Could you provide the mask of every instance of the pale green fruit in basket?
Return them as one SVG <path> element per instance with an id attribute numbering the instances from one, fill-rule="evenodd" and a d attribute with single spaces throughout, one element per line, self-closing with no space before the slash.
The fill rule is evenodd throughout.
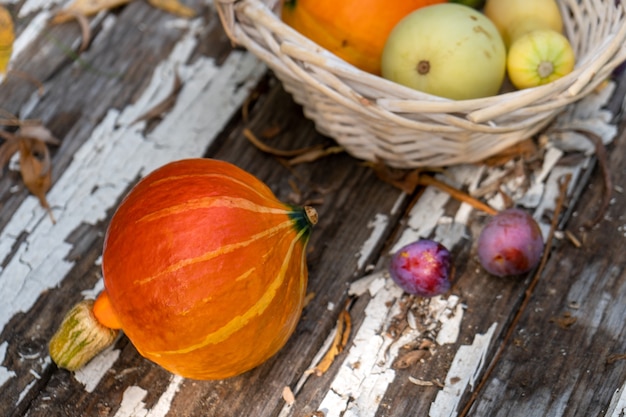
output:
<path id="1" fill-rule="evenodd" d="M 421 8 L 403 18 L 394 28 L 388 38 L 383 51 L 382 62 L 382 77 L 398 83 L 434 95 L 458 100 L 478 98 L 494 95 L 498 93 L 504 79 L 506 67 L 506 49 L 497 28 L 487 17 L 470 7 L 459 4 L 447 3 Z"/>

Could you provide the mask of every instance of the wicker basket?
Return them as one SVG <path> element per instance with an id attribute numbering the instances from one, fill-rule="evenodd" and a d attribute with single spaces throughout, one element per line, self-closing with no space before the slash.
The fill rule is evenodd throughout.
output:
<path id="1" fill-rule="evenodd" d="M 455 101 L 419 92 L 357 69 L 319 46 L 286 25 L 279 18 L 280 0 L 214 0 L 224 28 L 233 42 L 246 48 L 266 63 L 303 108 L 306 116 L 312 119 L 320 132 L 333 138 L 353 156 L 364 160 L 381 161 L 391 166 L 402 168 L 433 167 L 480 161 L 530 137 L 544 128 L 569 104 L 585 96 L 610 76 L 613 69 L 626 59 L 626 0 L 616 6 L 613 0 L 558 0 L 564 20 L 564 30 L 577 56 L 576 67 L 573 72 L 550 84 L 530 89 L 507 92 L 487 98 Z"/>

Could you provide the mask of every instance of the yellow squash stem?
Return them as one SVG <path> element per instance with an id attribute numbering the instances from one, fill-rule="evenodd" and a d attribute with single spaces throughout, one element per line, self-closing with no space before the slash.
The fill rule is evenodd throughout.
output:
<path id="1" fill-rule="evenodd" d="M 74 371 L 79 369 L 114 342 L 119 334 L 119 330 L 107 327 L 100 323 L 94 314 L 94 300 L 84 300 L 75 305 L 65 316 L 59 328 L 52 338 L 49 344 L 49 354 L 58 367 Z"/>

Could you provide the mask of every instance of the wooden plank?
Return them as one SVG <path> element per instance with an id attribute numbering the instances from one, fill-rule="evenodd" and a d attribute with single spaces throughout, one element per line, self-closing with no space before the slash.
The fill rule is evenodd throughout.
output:
<path id="1" fill-rule="evenodd" d="M 206 31 L 197 33 L 199 26 L 172 25 L 177 19 L 138 2 L 117 17 L 91 52 L 93 67 L 101 61 L 112 71 L 126 70 L 121 77 L 104 76 L 89 69 L 83 71 L 69 65 L 55 72 L 46 95 L 34 105 L 32 111 L 17 113 L 24 118 L 41 118 L 64 143 L 54 156 L 55 186 L 48 195 L 57 221 L 53 226 L 33 199 L 22 192 L 3 197 L 3 213 L 8 217 L 2 233 L 3 261 L 3 298 L 10 300 L 2 306 L 3 338 L 7 368 L 1 415 L 21 415 L 33 395 L 47 383 L 51 370 L 47 350 L 48 329 L 53 330 L 68 304 L 81 298 L 81 292 L 97 285 L 97 259 L 100 254 L 104 221 L 122 194 L 144 169 L 164 161 L 190 155 L 200 155 L 237 110 L 265 69 L 252 56 L 238 52 L 227 59 L 223 52 L 230 49 L 223 33 L 214 31 L 219 27 L 215 12 L 209 15 L 213 23 L 206 26 Z M 173 84 L 175 69 L 187 72 L 180 75 L 190 84 L 179 96 L 179 105 L 204 98 L 224 97 L 228 100 L 207 103 L 195 111 L 174 108 L 173 119 L 186 121 L 191 132 L 186 141 L 172 141 L 172 146 L 158 144 L 174 131 L 166 123 L 147 140 L 142 135 L 142 126 L 131 126 L 127 117 L 141 115 L 169 93 Z M 222 62 L 221 72 L 209 55 L 191 61 L 191 55 L 200 41 L 227 45 L 211 52 Z M 147 36 L 136 28 L 142 22 L 159 27 L 170 27 L 170 31 L 158 30 L 161 36 Z M 55 118 L 68 109 L 78 112 L 76 117 L 62 119 L 62 129 L 54 129 Z M 148 85 L 156 62 L 165 61 L 153 85 Z M 19 103 L 20 96 L 12 95 L 9 81 L 7 103 Z M 14 176 L 3 179 L 9 191 L 19 180 Z M 51 291 L 67 274 L 69 278 L 58 293 Z M 124 113 L 115 110 L 117 103 L 134 106 Z M 134 55 L 127 52 L 145 43 L 145 49 Z M 22 344 L 28 348 L 27 360 L 23 359 Z M 204 111 L 212 112 L 211 119 L 204 116 Z M 148 99 L 138 101 L 141 92 Z"/>
<path id="2" fill-rule="evenodd" d="M 291 168 L 254 148 L 242 135 L 245 127 L 259 135 L 278 126 L 278 134 L 266 140 L 274 147 L 292 149 L 332 141 L 318 134 L 299 108 L 256 60 L 242 51 L 233 51 L 221 30 L 215 12 L 209 7 L 198 20 L 186 23 L 137 1 L 111 14 L 92 20 L 97 37 L 83 57 L 91 66 L 82 67 L 56 48 L 42 48 L 47 38 L 42 34 L 26 48 L 15 64 L 46 81 L 47 94 L 31 102 L 33 90 L 16 79 L 0 87 L 0 105 L 24 117 L 42 118 L 64 142 L 54 154 L 54 186 L 49 195 L 57 222 L 54 226 L 26 191 L 14 192 L 20 178 L 10 171 L 3 179 L 0 246 L 2 260 L 0 296 L 8 302 L 0 308 L 3 331 L 0 335 L 0 414 L 11 416 L 239 416 L 355 416 L 456 415 L 478 383 L 519 308 L 531 276 L 505 280 L 491 277 L 480 270 L 472 245 L 487 217 L 431 187 L 408 196 L 378 179 L 371 170 L 345 153 Z M 321 216 L 309 246 L 310 291 L 315 293 L 289 343 L 274 358 L 251 372 L 223 381 L 193 381 L 174 376 L 140 357 L 125 337 L 76 374 L 57 369 L 48 358 L 46 343 L 70 305 L 84 297 L 94 297 L 102 288 L 99 265 L 103 234 L 110 215 L 122 195 L 139 177 L 168 160 L 204 155 L 232 161 L 265 181 L 282 200 L 295 203 L 314 202 Z M 540 285 L 519 325 L 520 331 L 476 402 L 472 415 L 532 415 L 533 408 L 558 410 L 566 415 L 620 415 L 623 405 L 624 360 L 606 364 L 607 354 L 622 352 L 623 282 L 619 245 L 609 245 L 625 232 L 615 224 L 590 231 L 582 249 L 574 249 L 564 240 L 553 254 Z M 452 249 L 457 270 L 455 284 L 449 295 L 426 300 L 404 295 L 384 274 L 389 253 L 401 243 L 420 237 L 434 237 Z M 537 189 L 514 196 L 536 211 L 545 226 L 554 207 L 554 174 L 574 171 L 578 184 L 585 182 L 585 157 L 568 166 L 562 152 L 555 149 L 525 166 Z M 348 301 L 353 330 L 347 348 L 320 377 L 309 372 L 326 350 L 338 316 Z M 440 178 L 469 191 L 519 167 L 515 165 L 503 169 L 463 166 L 446 170 Z M 174 107 L 159 119 L 138 123 L 132 122 L 171 93 L 176 71 L 183 82 Z M 78 29 L 66 24 L 51 31 L 68 45 L 76 45 Z M 599 195 L 597 184 L 578 212 L 574 225 L 593 215 L 593 199 Z M 110 78 L 93 71 L 93 67 L 113 69 L 123 75 Z M 576 315 L 576 323 L 562 330 L 564 311 Z M 296 394 L 291 406 L 282 397 L 285 386 Z M 519 175 L 508 182 L 514 195 L 521 188 Z M 238 108 L 250 97 L 248 119 L 241 116 Z M 620 152 L 612 152 L 616 173 L 622 165 Z M 622 201 L 617 199 L 610 212 L 619 217 Z M 489 196 L 491 205 L 503 204 L 493 192 Z M 597 249 L 611 255 L 596 261 Z M 601 394 L 590 400 L 591 385 Z M 585 372 L 576 369 L 588 359 Z M 563 272 L 578 273 L 576 281 Z M 36 55 L 40 48 L 49 61 Z M 623 148 L 623 138 L 613 148 Z"/>
<path id="3" fill-rule="evenodd" d="M 136 352 L 125 340 L 121 340 L 116 347 L 85 371 L 71 377 L 63 371 L 50 375 L 50 365 L 45 353 L 45 348 L 40 342 L 40 352 L 36 359 L 43 363 L 39 364 L 42 369 L 40 379 L 30 377 L 26 369 L 33 369 L 33 363 L 29 363 L 17 371 L 13 371 L 17 365 L 12 362 L 9 368 L 23 379 L 22 383 L 12 384 L 12 390 L 7 391 L 5 409 L 19 415 L 23 410 L 20 405 L 29 403 L 34 395 L 40 394 L 29 406 L 29 414 L 34 415 L 50 415 L 56 413 L 75 415 L 89 414 L 104 403 L 111 403 L 110 412 L 122 415 L 134 407 L 147 407 L 153 411 L 160 394 L 170 392 L 164 384 L 160 384 L 155 381 L 168 381 L 164 371 L 138 357 Z M 141 146 L 137 144 L 137 132 L 132 131 L 128 132 L 123 129 L 115 129 L 117 123 L 130 117 L 125 117 L 126 113 L 120 114 L 109 111 L 88 139 L 86 147 L 78 149 L 73 161 L 66 169 L 63 176 L 58 181 L 48 197 L 53 201 L 56 194 L 66 193 L 64 179 L 67 174 L 66 182 L 70 182 L 72 172 L 88 173 L 98 171 L 106 162 L 115 161 L 114 170 L 121 168 L 119 164 L 129 164 L 128 159 L 116 160 L 122 154 L 133 154 L 132 150 Z M 320 303 L 311 305 L 315 309 L 311 315 L 315 320 L 306 321 L 306 316 L 302 322 L 315 339 L 322 340 L 325 336 L 319 323 L 318 316 L 325 316 L 326 328 L 331 327 L 334 321 L 335 311 L 340 308 L 342 299 L 345 298 L 345 287 L 341 281 L 336 280 L 337 269 L 341 262 L 350 273 L 344 275 L 351 276 L 358 259 L 352 256 L 345 257 L 345 241 L 336 238 L 331 248 L 325 248 L 326 244 L 317 245 L 324 250 L 328 249 L 337 259 L 326 267 L 328 271 L 323 271 L 323 275 L 331 285 L 321 286 L 319 292 L 333 295 L 319 296 Z M 75 301 L 81 297 L 79 290 L 95 293 L 98 287 L 97 276 L 97 267 L 92 267 L 89 272 L 91 279 L 86 283 L 83 274 L 76 273 L 74 268 L 66 271 L 62 287 L 57 291 L 51 291 L 37 301 L 44 306 L 42 311 L 32 307 L 30 311 L 39 313 L 35 328 L 28 325 L 32 318 L 21 318 L 20 323 L 29 327 L 23 334 L 45 328 L 48 335 L 43 338 L 44 342 L 58 322 L 67 304 Z M 328 162 L 319 167 L 329 183 L 317 182 L 316 187 L 335 191 L 339 196 L 334 203 L 327 205 L 328 209 L 337 213 L 334 222 L 331 217 L 321 222 L 332 230 L 337 226 L 333 223 L 345 215 L 344 201 L 354 199 L 354 193 L 372 180 L 372 172 L 368 173 L 366 169 L 353 164 L 338 164 L 347 168 L 341 171 L 325 169 L 332 163 Z M 251 170 L 255 163 L 261 166 L 255 172 L 275 188 L 279 187 L 282 191 L 282 197 L 287 198 L 289 189 L 285 172 L 278 163 L 268 164 L 268 157 L 259 160 L 259 153 L 243 140 L 239 128 L 239 143 L 247 146 L 247 155 L 236 148 L 229 150 L 232 159 L 236 159 L 238 163 L 244 166 L 249 165 Z M 107 178 L 108 184 L 102 184 L 102 180 L 79 186 L 80 189 L 99 190 L 121 182 L 113 191 L 119 195 L 128 185 L 127 184 L 138 176 L 142 165 L 146 163 L 142 158 L 149 159 L 152 164 L 159 164 L 163 160 L 154 159 L 154 154 L 139 156 L 140 161 L 132 165 L 134 174 L 126 174 L 123 181 Z M 345 236 L 351 236 L 351 245 L 359 254 L 363 265 L 376 250 L 375 244 L 368 248 L 362 248 L 363 236 L 368 236 L 370 232 L 367 227 Z M 378 200 L 381 192 L 389 207 L 395 207 L 400 193 L 381 183 L 377 189 L 370 189 L 367 194 Z M 96 217 L 89 222 L 92 235 L 101 236 L 105 220 L 102 216 L 102 210 L 98 210 L 100 214 L 92 213 L 90 217 Z M 301 370 L 309 364 L 310 359 L 300 352 L 319 349 L 308 340 L 300 339 L 301 346 L 293 348 L 299 352 L 302 360 Z M 262 399 L 281 391 L 285 382 L 276 377 L 275 383 L 257 393 L 257 397 Z M 97 248 L 101 245 L 101 238 L 92 238 L 94 251 L 90 253 L 96 256 L 86 257 L 82 253 L 80 259 L 85 261 L 85 265 L 79 268 L 83 270 L 97 258 Z M 276 104 L 270 101 L 268 105 L 278 107 L 290 105 L 293 113 L 299 114 L 302 121 L 300 108 L 295 108 L 289 97 L 282 93 L 280 102 Z M 118 374 L 108 371 L 104 376 L 96 367 L 110 364 L 115 361 L 115 368 L 121 367 Z M 106 195 L 102 195 L 95 199 L 101 203 L 114 204 L 116 199 L 109 189 Z M 351 216 L 357 224 L 367 223 L 361 210 L 351 210 Z M 159 129 L 168 124 L 167 119 L 150 133 L 158 139 L 163 137 L 162 146 L 168 135 L 159 135 Z M 320 195 L 320 191 L 306 184 L 299 184 L 305 194 Z M 319 138 L 308 122 L 305 126 L 306 139 Z M 6 338 L 14 343 L 27 336 L 11 331 Z M 69 213 L 54 211 L 58 219 L 57 226 L 71 217 Z M 181 401 L 187 407 L 191 406 L 197 409 L 204 409 L 203 404 L 197 402 Z M 202 383 L 203 392 L 213 391 L 214 383 Z M 274 407 L 277 405 L 264 401 L 253 402 L 265 407 Z M 128 369 L 136 369 L 144 375 L 137 381 L 137 373 L 128 371 Z M 210 95 L 216 97 L 229 95 L 215 91 Z M 273 367 L 281 368 L 282 363 L 278 357 Z M 250 403 L 238 400 L 240 406 L 248 408 Z M 178 394 L 183 400 L 190 397 L 182 391 Z M 371 205 L 365 207 L 370 211 L 379 210 L 379 208 Z M 239 394 L 249 398 L 250 392 L 240 392 Z M 31 205 L 27 211 L 36 210 L 36 205 Z M 116 151 L 115 147 L 123 145 L 127 147 Z M 219 156 L 229 160 L 229 153 Z M 168 158 L 175 158 L 177 154 L 168 154 Z M 316 246 L 315 237 L 311 243 L 312 248 Z M 101 156 L 93 155 L 96 148 Z M 80 194 L 80 191 L 72 191 L 72 195 Z M 180 115 L 170 120 L 179 121 Z M 12 350 L 7 353 L 17 358 Z M 312 283 L 311 287 L 315 292 L 316 284 Z M 350 228 L 350 224 L 344 224 L 343 228 Z M 82 205 L 89 207 L 89 200 Z M 56 310 L 53 314 L 49 314 L 50 309 Z M 130 364 L 138 361 L 140 366 Z M 94 383 L 96 377 L 103 379 Z M 42 382 L 32 384 L 35 379 Z M 191 395 L 195 397 L 196 392 L 192 390 Z M 145 397 L 141 395 L 146 392 L 150 393 Z M 332 181 L 329 181 L 329 176 L 332 172 Z M 134 155 L 142 155 L 136 150 Z M 219 413 L 222 408 L 218 408 L 215 412 Z M 320 214 L 324 215 L 324 211 L 320 209 Z M 275 86 L 273 91 L 280 91 Z M 400 211 L 396 211 L 395 216 L 399 215 Z M 291 141 L 288 134 L 285 138 Z M 78 168 L 74 166 L 78 160 Z M 31 233 L 29 237 L 36 239 Z M 376 236 L 381 236 L 379 230 Z M 76 236 L 81 233 L 71 233 Z M 327 309 L 334 304 L 330 311 Z M 83 382 L 87 391 L 82 387 Z M 270 120 L 266 125 L 274 122 Z M 352 190 L 348 194 L 345 190 Z M 9 328 L 16 329 L 9 324 Z M 284 368 L 278 372 L 285 372 Z M 125 359 L 126 354 L 131 356 Z M 145 368 L 151 369 L 145 372 Z M 179 384 L 175 381 L 171 384 Z"/>
<path id="4" fill-rule="evenodd" d="M 625 409 L 608 411 L 608 407 L 614 394 L 624 391 L 626 361 L 615 359 L 626 352 L 624 319 L 626 315 L 626 278 L 623 255 L 625 198 L 622 191 L 625 184 L 622 175 L 626 166 L 622 150 L 626 145 L 626 124 L 622 123 L 620 139 L 614 145 L 610 163 L 615 183 L 612 203 L 602 222 L 590 229 L 585 225 L 594 218 L 604 191 L 600 175 L 594 175 L 593 180 L 586 189 L 567 227 L 582 243 L 580 249 L 565 239 L 561 242 L 553 253 L 530 302 L 529 307 L 522 316 L 512 341 L 489 380 L 473 409 L 473 415 L 508 416 L 513 415 L 604 416 L 619 416 Z"/>

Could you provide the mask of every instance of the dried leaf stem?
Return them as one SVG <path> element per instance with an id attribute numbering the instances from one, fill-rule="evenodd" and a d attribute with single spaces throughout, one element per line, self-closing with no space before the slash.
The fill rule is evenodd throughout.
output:
<path id="1" fill-rule="evenodd" d="M 349 312 L 346 310 L 342 310 L 339 315 L 335 331 L 334 339 L 331 346 L 322 359 L 314 368 L 309 371 L 310 372 L 320 376 L 326 372 L 333 363 L 337 355 L 341 353 L 347 344 L 351 331 L 351 318 Z"/>
<path id="2" fill-rule="evenodd" d="M 285 166 L 292 166 L 304 163 L 313 162 L 326 156 L 339 153 L 344 152 L 343 146 L 334 146 L 324 147 L 324 145 L 316 145 L 309 147 L 299 149 L 285 150 L 275 148 L 268 145 L 261 140 L 248 128 L 244 128 L 243 134 L 255 147 L 264 152 L 280 158 L 291 158 L 285 161 Z"/>
<path id="3" fill-rule="evenodd" d="M 420 175 L 418 181 L 420 185 L 427 186 L 433 186 L 449 194 L 454 198 L 462 202 L 469 204 L 473 207 L 491 215 L 496 215 L 499 211 L 464 192 L 463 192 L 429 175 Z"/>
<path id="4" fill-rule="evenodd" d="M 538 283 L 550 253 L 553 238 L 558 225 L 559 219 L 565 200 L 571 178 L 571 174 L 567 174 L 559 179 L 559 194 L 551 223 L 549 234 L 547 238 L 544 252 L 540 263 L 533 277 L 524 294 L 524 298 L 509 327 L 494 357 L 485 373 L 481 379 L 475 390 L 459 415 L 459 417 L 466 417 L 469 411 L 498 363 L 520 320 L 528 305 L 535 288 Z"/>
<path id="5" fill-rule="evenodd" d="M 425 174 L 423 170 L 417 169 L 408 172 L 393 170 L 382 163 L 372 163 L 368 162 L 366 165 L 373 169 L 376 174 L 380 179 L 409 194 L 413 193 L 418 186 L 433 186 L 447 193 L 452 197 L 490 215 L 495 215 L 499 211 L 466 193 L 437 179 L 432 175 Z"/>

